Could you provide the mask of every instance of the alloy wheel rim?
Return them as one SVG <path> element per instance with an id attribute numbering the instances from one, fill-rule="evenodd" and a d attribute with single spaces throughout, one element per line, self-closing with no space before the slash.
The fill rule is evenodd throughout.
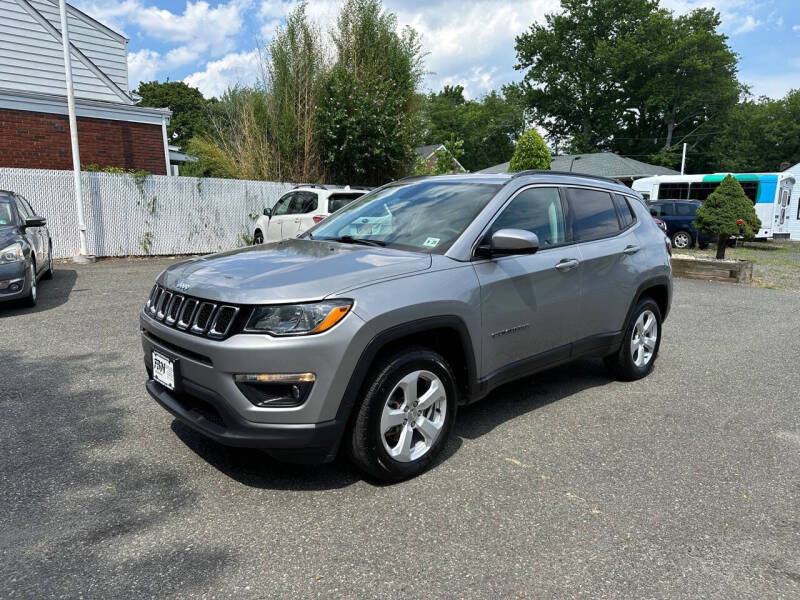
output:
<path id="1" fill-rule="evenodd" d="M 687 234 L 683 233 L 678 233 L 680 234 L 676 234 L 674 241 L 674 245 L 679 248 L 684 248 L 688 247 L 689 243 L 689 238 Z"/>
<path id="2" fill-rule="evenodd" d="M 411 462 L 419 459 L 429 452 L 440 436 L 444 425 L 447 411 L 447 399 L 445 386 L 438 376 L 428 370 L 416 370 L 401 379 L 387 396 L 380 419 L 380 435 L 383 446 L 390 457 L 399 462 Z"/>
<path id="3" fill-rule="evenodd" d="M 37 297 L 37 285 L 34 265 L 32 262 L 30 266 L 31 288 L 31 296 L 35 301 Z"/>
<path id="4" fill-rule="evenodd" d="M 658 337 L 658 323 L 654 313 L 650 310 L 645 310 L 640 314 L 635 323 L 631 337 L 631 356 L 634 363 L 638 368 L 642 368 L 648 365 L 652 359 L 654 354 Z"/>

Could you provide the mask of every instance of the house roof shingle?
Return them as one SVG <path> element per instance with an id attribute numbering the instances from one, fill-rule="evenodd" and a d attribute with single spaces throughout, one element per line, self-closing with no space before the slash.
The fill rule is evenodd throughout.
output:
<path id="1" fill-rule="evenodd" d="M 603 152 L 583 154 L 553 156 L 551 164 L 551 171 L 571 171 L 577 173 L 623 179 L 630 179 L 655 175 L 676 175 L 677 171 L 658 165 L 654 165 L 612 153 Z M 508 171 L 509 163 L 503 163 L 478 172 L 482 173 L 500 173 Z"/>

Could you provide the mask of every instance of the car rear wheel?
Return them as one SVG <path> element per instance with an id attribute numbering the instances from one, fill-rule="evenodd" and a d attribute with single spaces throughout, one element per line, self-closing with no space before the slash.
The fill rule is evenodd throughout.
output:
<path id="1" fill-rule="evenodd" d="M 30 261 L 27 277 L 28 281 L 28 295 L 23 298 L 23 304 L 27 306 L 32 307 L 36 305 L 38 298 L 38 292 L 35 262 Z"/>
<path id="2" fill-rule="evenodd" d="M 615 353 L 605 358 L 605 362 L 610 371 L 622 380 L 636 380 L 647 376 L 653 369 L 660 345 L 661 337 L 662 323 L 660 310 L 657 303 L 649 297 L 640 300 L 633 312 L 626 328 L 620 349 Z"/>
<path id="3" fill-rule="evenodd" d="M 373 369 L 361 403 L 357 410 L 349 438 L 349 454 L 356 466 L 368 475 L 382 481 L 395 482 L 414 477 L 428 468 L 443 448 L 449 435 L 456 412 L 456 385 L 451 369 L 440 354 L 424 348 L 410 348 L 381 361 Z"/>
<path id="4" fill-rule="evenodd" d="M 682 249 L 691 248 L 694 244 L 692 235 L 686 231 L 679 231 L 672 235 L 672 244 L 674 248 Z"/>
<path id="5" fill-rule="evenodd" d="M 256 230 L 254 234 L 253 241 L 254 245 L 263 244 L 264 241 L 263 234 L 260 230 Z"/>

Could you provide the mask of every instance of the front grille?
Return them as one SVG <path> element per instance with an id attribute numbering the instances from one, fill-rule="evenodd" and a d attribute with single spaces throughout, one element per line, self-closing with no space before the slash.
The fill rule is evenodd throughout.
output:
<path id="1" fill-rule="evenodd" d="M 145 313 L 152 318 L 170 327 L 190 332 L 196 335 L 217 339 L 223 339 L 235 331 L 241 329 L 242 323 L 238 322 L 241 317 L 240 307 L 224 304 L 220 305 L 216 303 L 175 293 L 165 289 L 161 285 L 156 285 L 151 292 L 144 309 Z"/>

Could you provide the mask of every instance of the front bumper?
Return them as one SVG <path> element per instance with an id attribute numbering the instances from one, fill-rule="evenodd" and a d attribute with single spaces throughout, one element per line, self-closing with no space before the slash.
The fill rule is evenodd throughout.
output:
<path id="1" fill-rule="evenodd" d="M 0 302 L 14 300 L 21 298 L 27 293 L 28 289 L 25 279 L 27 262 L 25 260 L 8 264 L 0 265 Z M 15 291 L 9 289 L 10 285 L 14 283 L 19 284 L 19 289 Z"/>
<path id="2" fill-rule="evenodd" d="M 264 448 L 281 458 L 301 462 L 326 462 L 335 456 L 347 417 L 339 412 L 341 400 L 361 352 L 360 331 L 363 321 L 353 312 L 333 329 L 323 334 L 293 338 L 276 338 L 255 334 L 238 334 L 223 340 L 213 340 L 174 329 L 144 314 L 140 315 L 141 335 L 145 365 L 148 375 L 147 390 L 158 403 L 186 425 L 224 445 Z M 251 373 L 291 373 L 314 372 L 316 379 L 305 401 L 298 406 L 279 408 L 255 406 L 235 383 L 235 375 Z M 152 354 L 153 350 L 175 361 L 176 391 L 171 391 L 152 379 Z"/>
<path id="3" fill-rule="evenodd" d="M 339 442 L 344 429 L 344 423 L 334 420 L 317 424 L 268 424 L 246 421 L 233 412 L 224 399 L 212 391 L 185 380 L 182 381 L 183 392 L 175 393 L 151 379 L 146 382 L 146 390 L 159 404 L 184 424 L 207 437 L 223 445 L 242 447 L 263 448 L 282 460 L 304 463 L 318 463 L 329 462 L 335 458 Z"/>

